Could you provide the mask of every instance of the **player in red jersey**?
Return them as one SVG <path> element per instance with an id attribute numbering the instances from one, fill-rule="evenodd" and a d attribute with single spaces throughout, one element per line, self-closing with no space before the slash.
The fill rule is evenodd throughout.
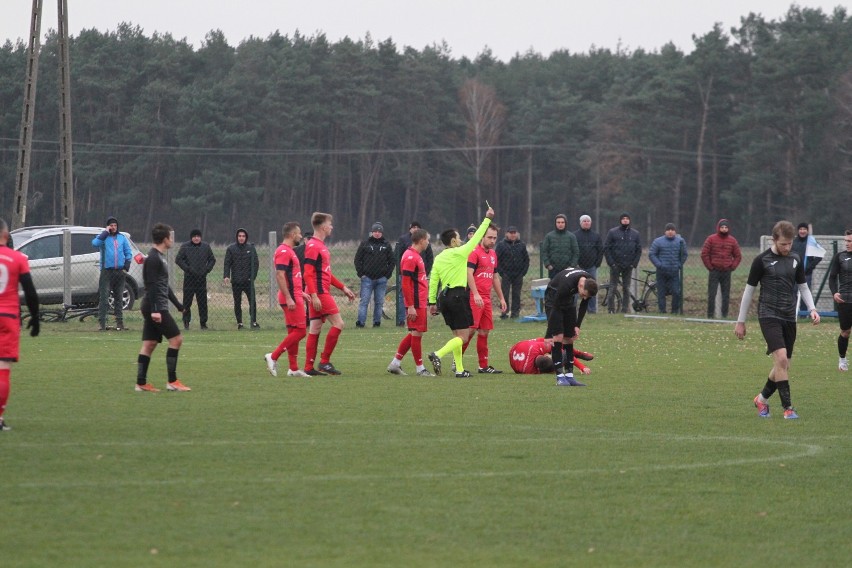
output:
<path id="1" fill-rule="evenodd" d="M 40 328 L 38 296 L 33 283 L 26 255 L 13 250 L 7 246 L 10 236 L 7 223 L 0 218 L 0 432 L 12 429 L 6 425 L 3 416 L 9 396 L 11 368 L 12 363 L 17 362 L 19 357 L 20 327 L 20 303 L 18 293 L 18 284 L 22 287 L 30 314 L 28 326 L 31 330 L 30 334 L 33 338 L 39 334 Z"/>
<path id="2" fill-rule="evenodd" d="M 495 291 L 500 301 L 501 314 L 507 309 L 499 276 L 496 272 L 497 260 L 495 249 L 499 229 L 496 225 L 491 225 L 479 243 L 468 257 L 467 268 L 467 277 L 470 294 L 470 304 L 473 317 L 473 324 L 471 328 L 471 333 L 463 347 L 463 353 L 472 340 L 474 329 L 477 337 L 478 373 L 496 374 L 503 373 L 488 363 L 488 336 L 493 327 L 493 311 L 491 299 L 491 289 Z"/>
<path id="3" fill-rule="evenodd" d="M 425 230 L 418 228 L 411 233 L 412 245 L 404 252 L 400 262 L 400 272 L 402 279 L 402 292 L 406 313 L 406 322 L 409 332 L 400 343 L 396 354 L 387 369 L 389 373 L 399 375 L 407 375 L 401 368 L 401 362 L 405 355 L 410 349 L 416 365 L 416 376 L 435 376 L 423 366 L 422 345 L 422 337 L 428 328 L 428 276 L 421 254 L 429 245 L 429 235 Z"/>
<path id="4" fill-rule="evenodd" d="M 518 342 L 509 350 L 509 358 L 510 366 L 516 374 L 537 374 L 550 373 L 554 371 L 554 365 L 551 357 L 552 339 L 537 338 Z M 594 358 L 592 354 L 573 349 L 575 361 L 574 366 L 581 372 L 587 375 L 591 374 L 591 369 L 580 363 L 578 359 L 589 361 Z"/>
<path id="5" fill-rule="evenodd" d="M 305 377 L 310 375 L 299 368 L 297 361 L 299 343 L 306 334 L 306 322 L 305 299 L 300 262 L 293 249 L 299 244 L 302 238 L 300 225 L 296 222 L 288 222 L 282 228 L 283 239 L 281 244 L 274 253 L 274 264 L 276 271 L 276 280 L 279 288 L 278 301 L 284 313 L 288 334 L 274 351 L 264 356 L 269 373 L 277 377 L 277 362 L 283 352 L 287 352 L 289 363 L 287 375 Z"/>
<path id="6" fill-rule="evenodd" d="M 331 285 L 343 291 L 350 302 L 354 300 L 355 294 L 331 273 L 330 254 L 324 242 L 333 232 L 332 215 L 327 213 L 314 212 L 311 219 L 314 235 L 307 243 L 305 250 L 305 263 L 303 270 L 305 288 L 311 299 L 309 306 L 310 327 L 307 335 L 305 372 L 311 376 L 331 374 L 336 376 L 342 373 L 331 364 L 330 358 L 344 327 L 344 322 L 334 299 L 330 292 Z M 332 326 L 327 335 L 318 370 L 314 368 L 320 333 L 326 318 Z"/>

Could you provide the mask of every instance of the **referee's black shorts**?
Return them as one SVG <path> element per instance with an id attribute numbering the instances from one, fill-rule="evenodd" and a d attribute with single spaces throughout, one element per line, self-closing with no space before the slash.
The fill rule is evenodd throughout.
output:
<path id="1" fill-rule="evenodd" d="M 473 318 L 470 303 L 470 295 L 467 287 L 449 288 L 440 300 L 440 310 L 447 325 L 452 330 L 460 330 L 470 328 L 473 324 Z"/>

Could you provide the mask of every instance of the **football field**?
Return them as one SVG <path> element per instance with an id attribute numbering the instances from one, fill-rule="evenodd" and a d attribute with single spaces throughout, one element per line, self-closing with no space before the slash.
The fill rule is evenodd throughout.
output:
<path id="1" fill-rule="evenodd" d="M 154 353 L 148 378 L 161 393 L 133 392 L 141 325 L 137 315 L 126 319 L 132 332 L 94 333 L 91 324 L 43 324 L 40 338 L 22 337 L 22 361 L 12 369 L 12 395 L 5 417 L 14 430 L 1 433 L 0 562 L 4 568 L 23 566 L 632 566 L 847 566 L 852 555 L 850 389 L 852 374 L 837 372 L 837 319 L 825 318 L 819 327 L 801 322 L 791 376 L 793 402 L 802 419 L 784 421 L 777 395 L 773 396 L 771 419 L 759 419 L 752 402 L 772 366 L 756 321 L 750 319 L 746 341 L 735 340 L 732 324 L 708 324 L 599 315 L 587 318 L 578 347 L 595 354 L 585 388 L 556 387 L 552 376 L 480 375 L 467 379 L 445 377 L 392 376 L 385 370 L 402 335 L 401 328 L 345 329 L 332 360 L 343 376 L 310 378 L 270 377 L 262 357 L 284 337 L 283 325 L 258 331 L 187 331 L 177 372 L 192 393 L 165 392 L 165 346 Z M 542 335 L 545 325 L 497 321 L 491 337 L 492 365 L 509 372 L 507 350 L 514 342 Z M 432 351 L 450 338 L 445 325 L 433 319 L 423 350 Z M 465 357 L 467 367 L 475 367 L 475 341 Z M 413 374 L 410 354 L 402 367 Z"/>

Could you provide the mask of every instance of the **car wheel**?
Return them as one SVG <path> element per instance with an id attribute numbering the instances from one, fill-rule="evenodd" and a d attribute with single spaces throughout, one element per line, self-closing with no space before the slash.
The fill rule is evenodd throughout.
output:
<path id="1" fill-rule="evenodd" d="M 122 311 L 129 311 L 133 308 L 135 301 L 136 297 L 133 290 L 130 286 L 126 284 L 123 292 L 122 299 Z M 114 304 L 114 298 L 111 292 L 108 300 L 109 310 L 112 313 Z"/>

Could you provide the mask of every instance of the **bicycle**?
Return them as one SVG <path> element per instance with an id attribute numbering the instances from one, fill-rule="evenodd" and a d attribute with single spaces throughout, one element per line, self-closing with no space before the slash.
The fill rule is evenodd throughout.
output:
<path id="1" fill-rule="evenodd" d="M 647 312 L 653 309 L 658 309 L 656 281 L 651 279 L 656 273 L 656 270 L 652 270 L 642 269 L 645 274 L 644 280 L 633 277 L 630 278 L 637 282 L 642 282 L 642 289 L 638 296 L 635 296 L 632 291 L 628 291 L 634 312 Z M 608 313 L 616 313 L 621 311 L 622 307 L 622 296 L 619 289 L 621 285 L 616 285 L 613 290 L 610 283 L 599 285 L 598 298 L 598 303 L 601 307 L 606 306 Z"/>
<path id="2" fill-rule="evenodd" d="M 39 311 L 39 321 L 44 322 L 67 322 L 76 319 L 82 322 L 89 318 L 98 316 L 98 304 L 77 304 L 67 305 L 63 304 L 62 308 L 58 309 L 43 309 Z M 22 313 L 21 318 L 22 323 L 30 317 L 29 313 Z"/>

